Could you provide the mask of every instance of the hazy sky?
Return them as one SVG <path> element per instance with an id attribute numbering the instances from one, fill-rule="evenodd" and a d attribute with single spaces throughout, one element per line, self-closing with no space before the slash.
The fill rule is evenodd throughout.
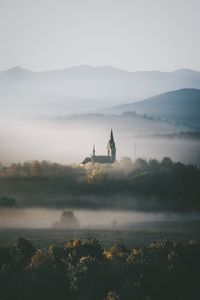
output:
<path id="1" fill-rule="evenodd" d="M 6 69 L 17 65 L 35 70 L 57 69 L 79 64 L 100 65 L 111 65 L 130 70 L 173 70 L 179 68 L 192 68 L 200 71 L 200 0 L 0 0 L 0 69 Z"/>

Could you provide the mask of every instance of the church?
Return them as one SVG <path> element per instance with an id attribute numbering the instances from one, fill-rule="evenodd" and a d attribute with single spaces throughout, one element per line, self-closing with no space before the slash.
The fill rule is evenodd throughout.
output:
<path id="1" fill-rule="evenodd" d="M 94 144 L 93 149 L 91 157 L 86 157 L 81 164 L 85 166 L 89 164 L 96 164 L 94 163 L 103 164 L 110 164 L 115 162 L 116 160 L 116 148 L 114 140 L 112 128 L 111 130 L 110 137 L 109 141 L 107 145 L 107 155 L 96 155 L 95 146 Z"/>

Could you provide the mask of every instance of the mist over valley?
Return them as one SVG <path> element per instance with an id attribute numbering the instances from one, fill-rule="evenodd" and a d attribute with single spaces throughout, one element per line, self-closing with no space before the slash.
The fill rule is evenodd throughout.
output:
<path id="1" fill-rule="evenodd" d="M 63 114 L 67 115 L 87 113 L 91 113 L 106 107 L 139 101 L 162 93 L 186 88 L 191 89 L 200 89 L 200 72 L 186 69 L 171 72 L 151 71 L 144 71 L 132 72 L 109 66 L 92 67 L 87 65 L 82 65 L 60 70 L 41 72 L 36 72 L 18 67 L 15 67 L 8 70 L 0 71 L 0 81 L 1 117 L 5 118 L 28 117 L 35 117 L 39 115 L 58 115 Z"/>
<path id="2" fill-rule="evenodd" d="M 160 1 L 156 0 L 100 0 L 50 0 L 22 0 L 12 1 L 0 0 L 0 300 L 199 300 L 200 290 L 200 100 L 200 17 L 200 0 L 191 0 Z"/>

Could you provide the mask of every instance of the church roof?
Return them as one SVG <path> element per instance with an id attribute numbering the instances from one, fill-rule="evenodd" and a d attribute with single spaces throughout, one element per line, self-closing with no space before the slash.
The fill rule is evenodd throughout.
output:
<path id="1" fill-rule="evenodd" d="M 85 164 L 91 162 L 92 161 L 91 157 L 86 157 L 81 164 Z"/>
<path id="2" fill-rule="evenodd" d="M 92 162 L 92 161 L 96 163 L 104 164 L 108 163 L 112 163 L 111 157 L 107 155 L 99 155 L 91 157 L 87 157 L 83 160 L 82 164 L 86 164 Z"/>
<path id="3" fill-rule="evenodd" d="M 106 163 L 111 163 L 111 157 L 107 155 L 98 155 L 100 156 L 96 156 L 92 159 L 94 159 L 94 162 L 99 163 L 103 163 L 101 164 Z"/>

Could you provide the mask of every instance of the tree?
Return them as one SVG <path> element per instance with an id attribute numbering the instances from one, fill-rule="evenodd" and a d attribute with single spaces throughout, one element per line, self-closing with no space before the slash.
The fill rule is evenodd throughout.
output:
<path id="1" fill-rule="evenodd" d="M 133 169 L 140 170 L 140 171 L 144 171 L 146 170 L 148 166 L 147 162 L 143 159 L 142 158 L 138 158 L 134 163 L 133 165 Z"/>
<path id="2" fill-rule="evenodd" d="M 41 169 L 42 170 L 39 162 L 37 161 L 32 161 L 30 168 L 30 176 L 37 176 L 39 175 L 40 177 L 41 173 Z"/>
<path id="3" fill-rule="evenodd" d="M 107 259 L 112 260 L 121 260 L 126 259 L 129 253 L 129 252 L 125 245 L 124 244 L 119 242 L 120 243 L 116 243 L 111 247 L 109 248 L 104 251 L 104 255 Z"/>
<path id="4" fill-rule="evenodd" d="M 18 250 L 19 248 L 21 258 L 24 262 L 26 264 L 31 258 L 35 253 L 36 249 L 35 248 L 30 241 L 22 237 L 20 237 L 19 239 L 18 237 L 17 246 Z"/>
<path id="5" fill-rule="evenodd" d="M 165 168 L 163 169 L 168 169 L 172 168 L 174 164 L 173 164 L 172 160 L 168 157 L 164 157 L 161 162 L 161 167 Z"/>
<path id="6" fill-rule="evenodd" d="M 33 269 L 46 269 L 50 264 L 50 259 L 48 255 L 42 250 L 40 249 L 39 248 L 31 258 L 29 265 L 30 268 Z"/>
<path id="7" fill-rule="evenodd" d="M 105 300 L 120 300 L 120 297 L 118 295 L 115 291 L 110 291 L 109 293 L 108 291 L 107 298 L 106 296 Z"/>
<path id="8" fill-rule="evenodd" d="M 79 228 L 79 222 L 77 218 L 72 210 L 64 210 L 62 213 L 61 217 L 60 222 L 54 223 L 53 226 L 55 228 L 62 228 L 71 229 L 75 229 Z"/>

